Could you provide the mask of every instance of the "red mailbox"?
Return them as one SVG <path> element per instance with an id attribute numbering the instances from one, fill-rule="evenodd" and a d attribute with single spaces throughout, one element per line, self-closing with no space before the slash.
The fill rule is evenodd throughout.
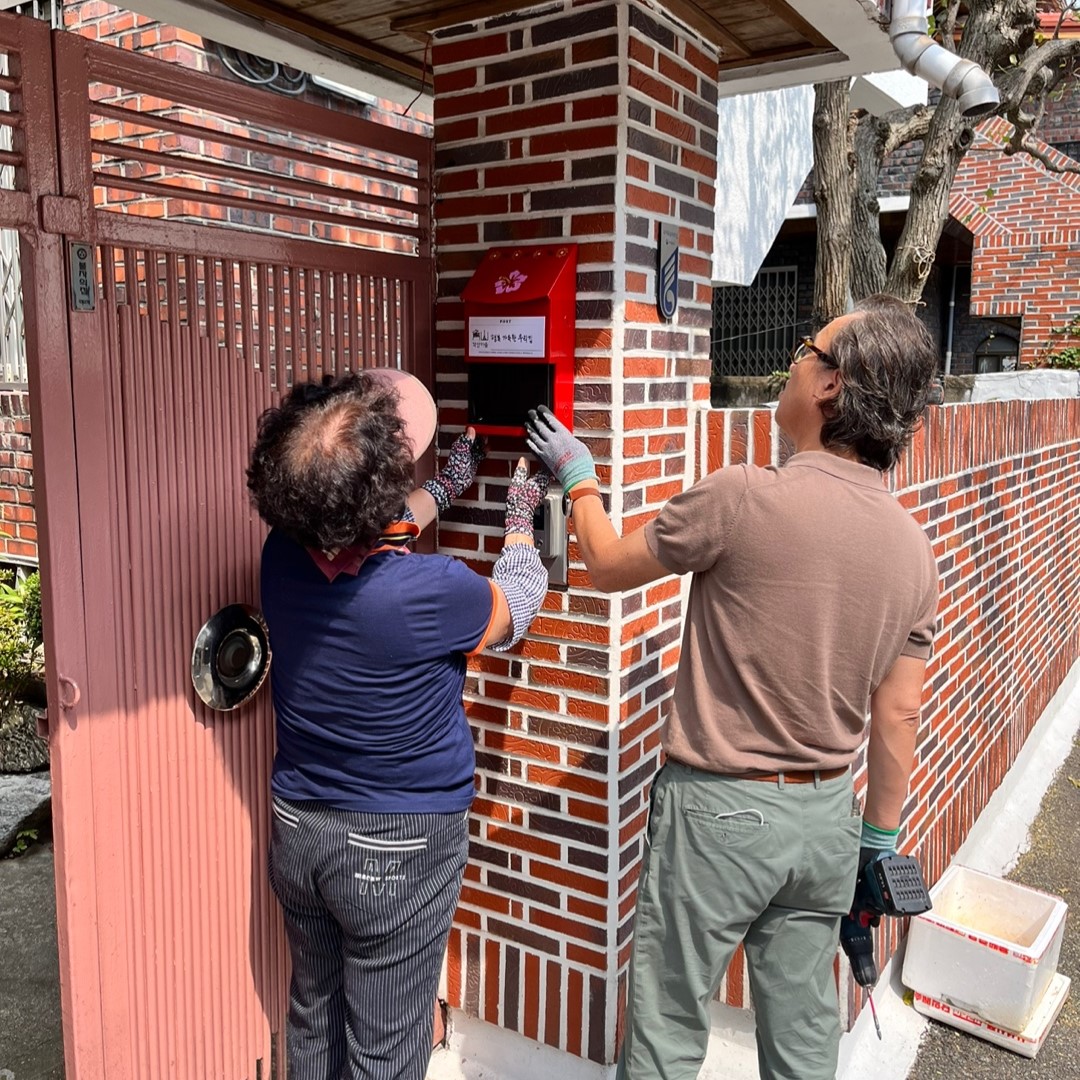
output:
<path id="1" fill-rule="evenodd" d="M 468 366 L 469 421 L 481 434 L 522 435 L 528 410 L 541 403 L 547 405 L 563 423 L 572 428 L 573 416 L 577 244 L 499 248 L 488 252 L 463 291 L 465 327 L 465 356 Z"/>

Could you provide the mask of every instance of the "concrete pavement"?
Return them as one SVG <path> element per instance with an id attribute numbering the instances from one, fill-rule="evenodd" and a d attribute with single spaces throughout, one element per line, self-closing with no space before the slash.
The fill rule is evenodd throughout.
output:
<path id="1" fill-rule="evenodd" d="M 0 860 L 0 1038 L 0 1077 L 4 1080 L 64 1080 L 59 991 L 59 971 L 57 954 L 53 850 L 51 844 L 36 846 L 18 858 Z"/>

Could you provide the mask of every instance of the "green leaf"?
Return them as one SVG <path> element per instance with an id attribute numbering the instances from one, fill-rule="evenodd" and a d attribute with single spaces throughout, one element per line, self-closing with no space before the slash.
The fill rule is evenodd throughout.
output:
<path id="1" fill-rule="evenodd" d="M 995 197 L 996 193 L 995 189 L 989 186 L 984 193 L 984 197 L 988 199 Z"/>
<path id="2" fill-rule="evenodd" d="M 25 853 L 38 839 L 39 835 L 38 830 L 34 829 L 29 829 L 25 830 L 21 830 L 17 833 L 16 838 L 8 857 L 13 858 L 17 857 Z"/>

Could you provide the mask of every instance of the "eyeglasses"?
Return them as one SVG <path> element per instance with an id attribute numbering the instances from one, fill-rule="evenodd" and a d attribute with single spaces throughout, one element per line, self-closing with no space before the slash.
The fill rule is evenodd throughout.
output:
<path id="1" fill-rule="evenodd" d="M 817 347 L 809 337 L 804 337 L 796 346 L 792 353 L 791 364 L 798 364 L 811 353 L 828 366 L 835 368 L 838 366 L 835 360 L 831 355 Z"/>

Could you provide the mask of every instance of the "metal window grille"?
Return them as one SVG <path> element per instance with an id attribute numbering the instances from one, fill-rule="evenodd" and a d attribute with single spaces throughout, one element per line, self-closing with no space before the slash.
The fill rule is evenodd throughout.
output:
<path id="1" fill-rule="evenodd" d="M 19 234 L 14 230 L 0 230 L 0 383 L 25 385 L 27 381 L 27 367 L 23 321 L 23 305 L 19 253 Z"/>
<path id="2" fill-rule="evenodd" d="M 23 307 L 19 239 L 18 231 L 3 228 L 0 232 L 0 383 L 23 385 L 27 382 L 26 356 L 23 329 Z M 15 190 L 15 170 L 13 165 L 5 164 L 0 169 L 0 189 Z M 13 126 L 6 124 L 0 127 L 0 151 L 11 151 L 13 144 Z M 0 109 L 7 111 L 12 107 L 8 91 L 0 91 Z M 9 59 L 7 54 L 0 54 L 0 76 L 9 74 Z"/>
<path id="3" fill-rule="evenodd" d="M 39 19 L 49 23 L 52 29 L 58 29 L 62 27 L 63 19 L 63 0 L 0 0 L 0 10 Z"/>
<path id="4" fill-rule="evenodd" d="M 24 386 L 27 381 L 27 366 L 23 322 L 23 304 L 18 231 L 5 229 L 0 231 L 0 383 Z M 48 22 L 52 29 L 61 29 L 63 24 L 62 0 L 31 0 L 13 4 L 0 0 L 0 9 Z M 0 166 L 0 188 L 11 191 L 15 189 L 15 171 L 13 165 Z M 12 151 L 13 128 L 4 124 L 0 129 L 0 151 Z M 9 56 L 0 52 L 0 75 L 9 75 Z M 0 95 L 0 110 L 8 111 L 11 107 L 9 94 L 4 90 Z"/>
<path id="5" fill-rule="evenodd" d="M 796 340 L 797 316 L 797 268 L 793 266 L 763 268 L 750 286 L 727 286 L 713 289 L 712 376 L 767 376 L 773 371 L 786 368 Z"/>

